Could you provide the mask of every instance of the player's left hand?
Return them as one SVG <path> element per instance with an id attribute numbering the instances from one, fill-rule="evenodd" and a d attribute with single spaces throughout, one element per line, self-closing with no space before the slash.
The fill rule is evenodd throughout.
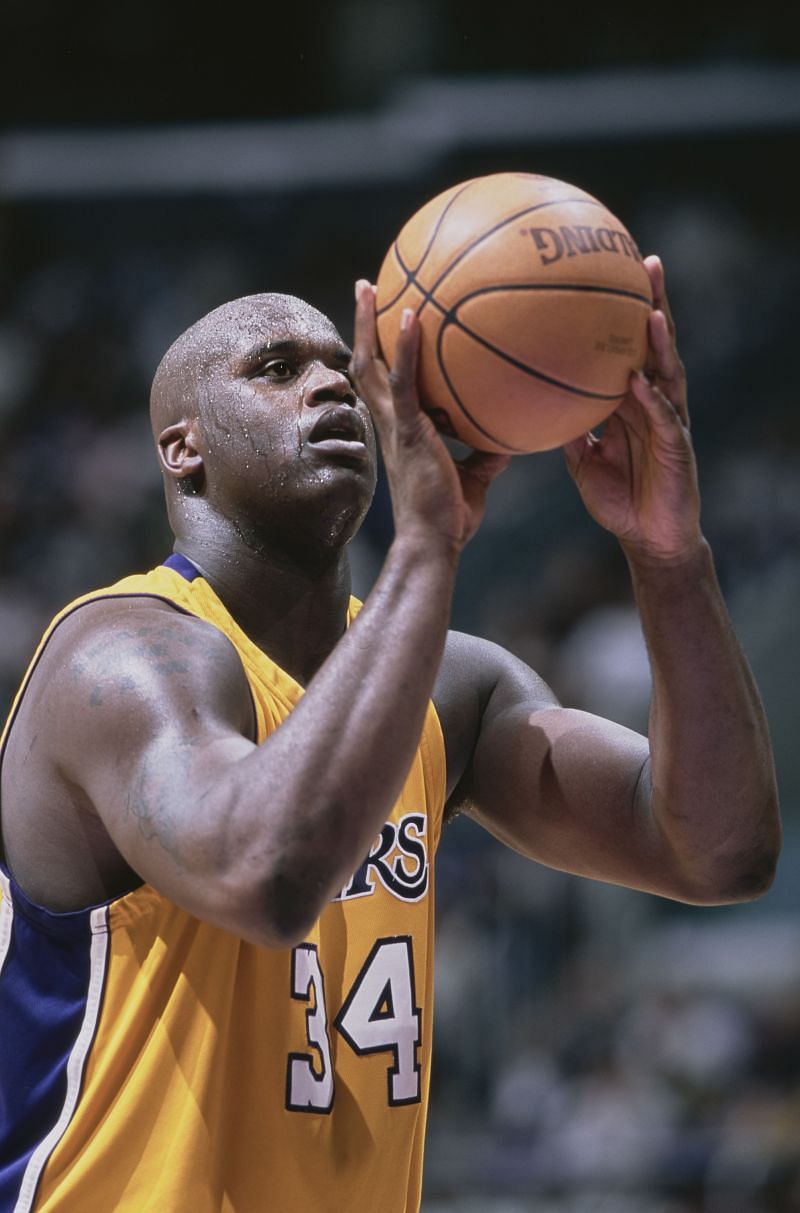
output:
<path id="1" fill-rule="evenodd" d="M 690 438 L 685 373 L 675 345 L 675 328 L 664 287 L 663 267 L 658 257 L 650 256 L 644 262 L 652 283 L 653 309 L 649 318 L 649 354 L 643 373 L 634 373 L 627 397 L 606 422 L 601 435 L 588 434 L 564 446 L 567 465 L 586 506 L 597 522 L 616 535 L 631 558 L 648 561 L 678 563 L 693 554 L 702 540 L 699 521 L 700 505 L 695 458 Z"/>
<path id="2" fill-rule="evenodd" d="M 377 330 L 374 286 L 363 279 L 356 284 L 355 338 L 351 371 L 356 388 L 369 409 L 380 444 L 391 497 L 396 536 L 425 534 L 425 547 L 431 551 L 435 541 L 443 540 L 450 551 L 458 553 L 476 532 L 484 514 L 487 492 L 492 482 L 507 466 L 511 456 L 477 451 L 456 462 L 421 405 L 417 387 L 420 332 L 417 318 L 410 309 L 405 315 L 406 325 L 398 337 L 394 363 L 390 373 L 381 354 Z"/>

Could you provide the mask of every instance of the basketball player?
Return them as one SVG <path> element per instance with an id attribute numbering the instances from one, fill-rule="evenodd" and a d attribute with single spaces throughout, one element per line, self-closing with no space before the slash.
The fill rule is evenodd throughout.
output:
<path id="1" fill-rule="evenodd" d="M 34 659 L 5 731 L 2 777 L 0 1208 L 18 1213 L 296 1213 L 407 1213 L 419 1207 L 430 1056 L 434 860 L 445 812 L 467 812 L 507 845 L 556 868 L 694 903 L 712 904 L 756 897 L 771 883 L 780 834 L 769 740 L 759 697 L 728 620 L 702 533 L 683 379 L 657 258 L 647 260 L 654 291 L 650 364 L 603 433 L 569 445 L 567 462 L 589 512 L 618 537 L 628 559 L 654 672 L 650 738 L 559 704 L 536 674 L 502 648 L 447 630 L 459 554 L 480 525 L 487 489 L 506 459 L 480 453 L 456 465 L 418 403 L 415 389 L 416 323 L 407 313 L 392 376 L 377 355 L 373 288 L 358 284 L 354 355 L 325 316 L 291 296 L 257 295 L 218 308 L 176 341 L 155 373 L 151 409 L 176 549 L 161 567 L 86 596 L 57 616 Z M 350 597 L 346 548 L 368 509 L 375 483 L 376 433 L 386 462 L 396 532 L 379 578 L 363 607 Z"/>

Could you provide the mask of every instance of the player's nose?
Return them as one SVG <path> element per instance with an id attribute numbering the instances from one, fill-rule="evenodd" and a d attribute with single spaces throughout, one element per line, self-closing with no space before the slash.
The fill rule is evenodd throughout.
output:
<path id="1" fill-rule="evenodd" d="M 332 401 L 355 405 L 357 401 L 357 396 L 349 377 L 344 371 L 330 367 L 321 362 L 313 364 L 307 382 L 307 399 L 310 404 L 321 404 Z"/>

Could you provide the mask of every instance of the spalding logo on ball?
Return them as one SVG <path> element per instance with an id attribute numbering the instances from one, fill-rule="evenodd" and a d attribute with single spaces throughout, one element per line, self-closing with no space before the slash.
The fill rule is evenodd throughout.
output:
<path id="1" fill-rule="evenodd" d="M 628 389 L 631 372 L 644 366 L 647 349 L 647 319 L 652 306 L 651 283 L 630 233 L 600 201 L 576 187 L 548 177 L 521 173 L 499 173 L 462 182 L 431 199 L 405 224 L 385 258 L 377 280 L 378 335 L 386 362 L 392 364 L 403 308 L 415 310 L 421 329 L 419 380 L 421 399 L 439 429 L 475 448 L 506 453 L 526 453 L 556 448 L 598 425 L 618 406 Z"/>

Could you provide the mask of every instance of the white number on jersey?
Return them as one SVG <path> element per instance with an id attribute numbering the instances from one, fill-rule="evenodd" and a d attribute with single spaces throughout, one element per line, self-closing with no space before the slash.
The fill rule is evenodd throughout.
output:
<path id="1" fill-rule="evenodd" d="M 317 1074 L 311 1054 L 290 1054 L 288 1063 L 286 1103 L 289 1110 L 321 1113 L 329 1113 L 333 1103 L 333 1072 L 328 1032 L 323 980 L 316 949 L 313 945 L 303 944 L 293 948 L 292 963 L 291 994 L 293 998 L 310 1003 L 313 990 L 313 1005 L 306 1012 L 306 1032 L 309 1045 L 317 1051 L 321 1072 Z"/>
<path id="2" fill-rule="evenodd" d="M 393 1060 L 387 1071 L 389 1105 L 394 1106 L 418 1102 L 420 1098 L 420 1068 L 416 1055 L 421 1041 L 421 1011 L 415 1004 L 415 990 L 412 943 L 410 936 L 401 936 L 377 940 L 362 967 L 333 1025 L 357 1055 L 388 1052 Z M 313 988 L 314 1006 L 306 1012 L 306 1032 L 309 1045 L 318 1055 L 321 1073 L 314 1067 L 311 1056 L 305 1053 L 289 1054 L 286 1107 L 292 1111 L 330 1112 L 335 1097 L 323 978 L 315 947 L 303 943 L 293 950 L 291 997 L 309 1002 Z"/>
<path id="3" fill-rule="evenodd" d="M 420 1071 L 416 1053 L 420 1042 L 420 1010 L 415 1004 L 411 939 L 407 936 L 377 941 L 362 968 L 334 1024 L 354 1051 L 360 1055 L 389 1051 L 394 1059 L 388 1071 L 388 1101 L 391 1106 L 418 1102 L 420 1095 Z"/>

